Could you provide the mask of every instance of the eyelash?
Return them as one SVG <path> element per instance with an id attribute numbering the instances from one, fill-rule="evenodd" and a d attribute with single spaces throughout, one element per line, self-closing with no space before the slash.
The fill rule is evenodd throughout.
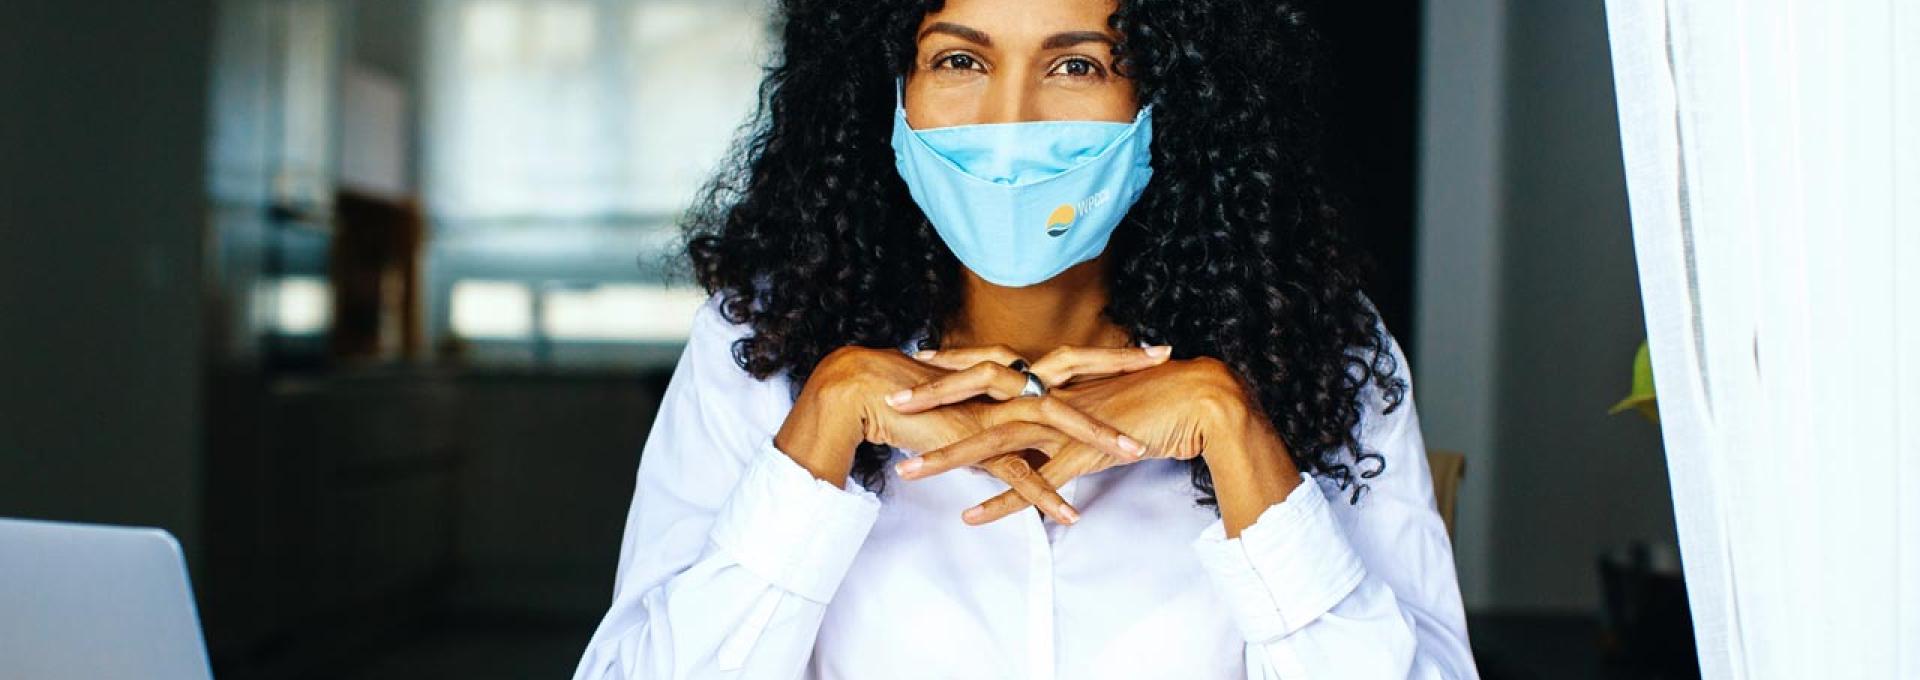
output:
<path id="1" fill-rule="evenodd" d="M 1049 68 L 1048 73 L 1051 74 L 1065 66 L 1077 62 L 1086 64 L 1089 72 L 1082 75 L 1074 75 L 1060 74 L 1072 78 L 1097 78 L 1105 76 L 1105 69 L 1096 61 L 1082 56 L 1074 56 L 1062 59 Z M 950 67 L 945 65 L 957 58 L 964 58 L 973 62 L 976 66 L 981 62 L 978 58 L 964 52 L 953 52 L 939 55 L 932 60 L 930 68 L 936 70 L 976 70 L 972 68 Z"/>
<path id="2" fill-rule="evenodd" d="M 1067 75 L 1067 77 L 1080 78 L 1097 78 L 1105 76 L 1105 71 L 1098 62 L 1088 58 L 1075 56 L 1066 58 L 1057 63 L 1049 69 L 1049 73 L 1075 62 L 1086 63 L 1089 72 L 1083 75 Z"/>
<path id="3" fill-rule="evenodd" d="M 945 67 L 944 65 L 956 58 L 965 58 L 974 62 L 977 68 L 980 60 L 970 54 L 963 52 L 952 52 L 936 56 L 932 61 L 930 68 L 937 70 L 976 70 L 972 68 Z"/>

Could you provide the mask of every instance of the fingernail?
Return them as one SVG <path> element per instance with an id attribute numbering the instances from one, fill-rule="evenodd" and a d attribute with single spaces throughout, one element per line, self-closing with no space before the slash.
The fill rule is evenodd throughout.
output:
<path id="1" fill-rule="evenodd" d="M 1117 443 L 1120 448 L 1136 457 L 1140 457 L 1144 453 L 1144 448 L 1140 443 L 1123 434 L 1117 436 Z"/>
<path id="2" fill-rule="evenodd" d="M 976 506 L 965 511 L 962 516 L 964 520 L 971 522 L 979 521 L 984 518 L 985 514 L 984 507 Z"/>
<path id="3" fill-rule="evenodd" d="M 1074 524 L 1078 522 L 1080 518 L 1079 514 L 1071 505 L 1062 505 L 1059 509 L 1059 513 L 1065 520 L 1065 524 Z"/>
<path id="4" fill-rule="evenodd" d="M 886 402 L 891 406 L 896 406 L 907 401 L 911 396 L 913 392 L 909 389 L 904 389 L 897 392 L 893 393 L 886 397 Z"/>
<path id="5" fill-rule="evenodd" d="M 895 466 L 898 474 L 903 477 L 916 473 L 922 466 L 922 460 L 916 457 L 907 459 L 902 461 Z"/>
<path id="6" fill-rule="evenodd" d="M 1145 352 L 1148 356 L 1156 358 L 1162 358 L 1170 355 L 1171 349 L 1170 345 L 1157 345 L 1148 347 Z"/>
<path id="7" fill-rule="evenodd" d="M 915 351 L 912 356 L 917 359 L 924 360 L 932 358 L 936 354 L 936 350 L 926 349 Z"/>

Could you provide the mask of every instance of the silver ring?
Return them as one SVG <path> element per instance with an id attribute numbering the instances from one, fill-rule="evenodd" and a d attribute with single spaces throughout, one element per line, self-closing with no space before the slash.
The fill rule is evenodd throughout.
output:
<path id="1" fill-rule="evenodd" d="M 1047 393 L 1047 389 L 1043 382 L 1032 372 L 1022 370 L 1026 380 L 1026 384 L 1019 395 L 1023 397 L 1034 397 L 1043 396 Z"/>

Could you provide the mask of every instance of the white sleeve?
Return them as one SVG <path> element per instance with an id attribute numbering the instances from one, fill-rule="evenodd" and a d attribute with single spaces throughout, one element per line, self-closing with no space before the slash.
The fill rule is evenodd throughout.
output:
<path id="1" fill-rule="evenodd" d="M 621 550 L 612 604 L 591 639 L 574 676 L 578 680 L 697 678 L 789 678 L 798 677 L 808 660 L 825 608 L 878 515 L 879 499 L 850 480 L 843 489 L 817 479 L 774 446 L 771 440 L 786 412 L 786 387 L 778 381 L 755 381 L 732 361 L 731 344 L 744 331 L 722 319 L 711 299 L 698 313 L 688 345 L 674 372 L 643 450 Z"/>
<path id="2" fill-rule="evenodd" d="M 1194 547 L 1246 639 L 1249 677 L 1256 680 L 1284 678 L 1478 678 L 1467 636 L 1450 540 L 1434 507 L 1432 484 L 1409 382 L 1402 404 L 1389 415 L 1374 407 L 1368 416 L 1382 420 L 1363 432 L 1362 446 L 1385 457 L 1381 475 L 1364 481 L 1370 486 L 1357 505 L 1336 510 L 1333 503 L 1347 503 L 1349 490 L 1337 492 L 1335 500 L 1308 474 L 1286 499 L 1269 507 L 1235 539 L 1225 539 L 1223 522 L 1216 520 L 1194 541 Z"/>

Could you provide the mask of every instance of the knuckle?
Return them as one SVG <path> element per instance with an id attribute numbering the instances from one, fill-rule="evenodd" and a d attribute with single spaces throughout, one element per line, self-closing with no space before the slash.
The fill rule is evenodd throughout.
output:
<path id="1" fill-rule="evenodd" d="M 847 345 L 833 349 L 823 356 L 816 366 L 815 373 L 844 368 L 856 361 L 863 348 L 851 345 Z"/>
<path id="2" fill-rule="evenodd" d="M 847 394 L 862 391 L 859 384 L 871 378 L 866 348 L 855 346 L 844 346 L 832 350 L 815 365 L 808 380 L 809 384 L 819 382 L 818 388 L 835 394 Z"/>
<path id="3" fill-rule="evenodd" d="M 1076 347 L 1062 346 L 1049 351 L 1035 363 L 1046 363 L 1050 365 L 1071 365 L 1079 353 Z"/>
<path id="4" fill-rule="evenodd" d="M 987 384 L 994 384 L 999 381 L 1004 387 L 1004 382 L 1010 382 L 1010 380 L 1027 380 L 1019 371 L 1015 371 L 999 363 L 990 363 L 993 369 L 989 369 L 989 376 L 987 376 Z"/>
<path id="5" fill-rule="evenodd" d="M 1021 433 L 1021 423 L 1016 422 L 1003 424 L 990 429 L 985 440 L 989 445 L 996 449 L 1006 449 Z"/>
<path id="6" fill-rule="evenodd" d="M 1005 455 L 993 460 L 993 471 L 1006 482 L 1013 483 L 1023 482 L 1033 476 L 1035 470 L 1022 459 L 1015 455 Z"/>
<path id="7" fill-rule="evenodd" d="M 1246 390 L 1237 372 L 1230 364 L 1212 356 L 1199 356 L 1179 362 L 1177 388 L 1185 405 L 1220 422 L 1228 422 L 1246 416 L 1253 407 Z"/>
<path id="8" fill-rule="evenodd" d="M 1185 362 L 1190 370 L 1197 375 L 1206 376 L 1216 376 L 1231 373 L 1231 367 L 1218 358 L 1209 356 L 1199 356 Z"/>
<path id="9" fill-rule="evenodd" d="M 1233 368 L 1225 362 L 1213 357 L 1199 357 L 1191 361 L 1187 370 L 1190 380 L 1195 391 L 1207 393 L 1219 392 L 1236 393 L 1241 389 L 1239 379 Z"/>
<path id="10" fill-rule="evenodd" d="M 974 381 L 985 382 L 990 380 L 1003 370 L 1007 370 L 1005 366 L 996 362 L 983 360 L 965 369 L 964 373 L 967 378 Z"/>

